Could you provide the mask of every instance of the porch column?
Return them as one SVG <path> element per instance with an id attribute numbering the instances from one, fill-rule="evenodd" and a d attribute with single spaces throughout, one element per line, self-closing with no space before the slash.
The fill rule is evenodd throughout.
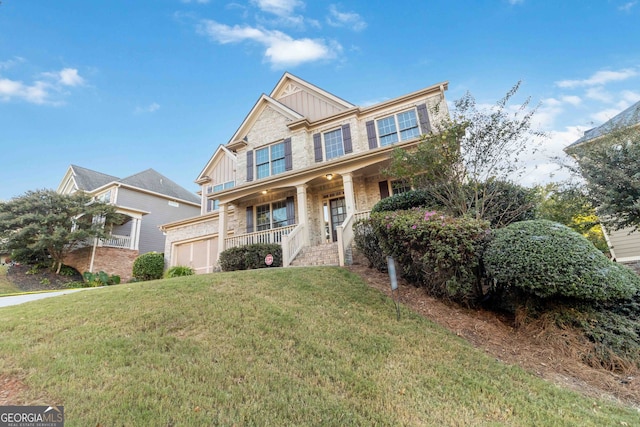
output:
<path id="1" fill-rule="evenodd" d="M 355 197 L 353 185 L 353 178 L 351 173 L 346 173 L 342 175 L 343 183 L 343 187 L 345 198 L 345 202 L 347 211 L 347 215 L 354 215 L 356 212 L 355 201 Z"/>
<path id="2" fill-rule="evenodd" d="M 227 203 L 220 203 L 218 209 L 219 214 L 218 237 L 218 259 L 221 252 L 225 251 L 225 240 L 227 233 L 227 210 L 228 206 Z"/>
<path id="3" fill-rule="evenodd" d="M 309 226 L 307 223 L 308 216 L 307 207 L 307 184 L 303 184 L 296 187 L 297 191 L 298 218 L 297 223 L 304 227 L 303 232 L 303 242 L 304 246 L 308 246 L 310 243 L 309 230 Z"/>
<path id="4" fill-rule="evenodd" d="M 130 249 L 134 250 L 138 250 L 139 248 L 139 244 L 141 228 L 140 224 L 142 219 L 138 218 L 133 218 L 132 223 Z"/>

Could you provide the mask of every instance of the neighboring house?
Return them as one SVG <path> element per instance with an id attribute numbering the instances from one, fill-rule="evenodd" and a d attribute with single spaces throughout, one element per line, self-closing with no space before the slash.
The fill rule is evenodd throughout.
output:
<path id="1" fill-rule="evenodd" d="M 603 228 L 604 233 L 608 244 L 612 258 L 618 262 L 630 265 L 635 269 L 640 271 L 640 232 L 632 232 L 632 228 L 626 228 L 615 231 Z M 620 126 L 640 126 L 640 101 L 633 105 L 600 126 L 586 131 L 582 137 L 564 149 L 566 153 L 575 156 L 580 147 L 586 144 L 590 144 L 597 143 L 599 139 L 612 130 Z"/>
<path id="2" fill-rule="evenodd" d="M 262 94 L 229 141 L 217 148 L 196 179 L 201 188 L 201 211 L 199 216 L 166 224 L 162 228 L 167 237 L 164 251 L 168 266 L 189 265 L 200 274 L 215 271 L 220 253 L 227 248 L 259 242 L 282 244 L 284 266 L 326 263 L 343 265 L 349 263 L 350 248 L 353 238 L 352 226 L 355 220 L 366 217 L 375 203 L 393 193 L 406 190 L 405 186 L 390 182 L 381 171 L 388 164 L 391 151 L 396 147 L 411 148 L 419 142 L 422 135 L 433 132 L 434 124 L 449 116 L 444 94 L 449 83 L 444 82 L 375 105 L 357 106 L 286 72 L 269 95 Z"/>
<path id="3" fill-rule="evenodd" d="M 196 194 L 188 191 L 154 170 L 150 169 L 122 179 L 71 164 L 56 191 L 62 194 L 70 194 L 80 190 L 98 200 L 115 205 L 117 213 L 123 214 L 124 221 L 110 230 L 110 238 L 96 241 L 91 245 L 76 251 L 65 260 L 65 264 L 72 266 L 82 273 L 86 271 L 95 272 L 104 271 L 110 274 L 118 274 L 125 281 L 131 277 L 133 262 L 138 255 L 153 251 L 162 252 L 165 246 L 165 236 L 159 228 L 161 224 L 197 215 L 200 210 L 200 199 Z"/>

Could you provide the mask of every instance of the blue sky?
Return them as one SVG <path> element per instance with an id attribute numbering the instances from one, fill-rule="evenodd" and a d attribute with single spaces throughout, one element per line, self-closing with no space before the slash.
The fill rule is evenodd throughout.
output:
<path id="1" fill-rule="evenodd" d="M 286 70 L 356 105 L 367 105 L 393 98 L 444 81 L 449 81 L 448 100 L 453 102 L 468 91 L 481 103 L 494 103 L 521 79 L 520 100 L 530 95 L 533 104 L 540 104 L 535 124 L 551 136 L 545 143 L 545 155 L 533 155 L 527 162 L 536 166 L 524 179 L 524 184 L 562 179 L 562 174 L 549 175 L 555 168 L 547 158 L 595 127 L 640 99 L 640 2 L 625 0 L 574 1 L 506 0 L 478 1 L 426 0 L 404 1 L 206 0 L 158 0 L 114 1 L 58 0 L 54 1 L 3 0 L 0 6 L 0 199 L 5 200 L 33 189 L 56 188 L 71 163 L 123 178 L 151 167 L 189 190 L 196 191 L 195 179 L 219 144 L 226 144 L 261 94 L 270 92 Z"/>

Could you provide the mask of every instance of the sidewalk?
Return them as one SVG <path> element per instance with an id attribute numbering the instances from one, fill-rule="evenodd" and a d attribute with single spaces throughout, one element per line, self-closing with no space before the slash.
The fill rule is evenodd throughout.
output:
<path id="1" fill-rule="evenodd" d="M 21 304 L 26 302 L 33 301 L 45 298 L 69 294 L 79 291 L 89 289 L 98 289 L 96 288 L 78 288 L 76 289 L 71 289 L 59 291 L 46 292 L 11 296 L 0 297 L 0 308 L 10 306 Z"/>

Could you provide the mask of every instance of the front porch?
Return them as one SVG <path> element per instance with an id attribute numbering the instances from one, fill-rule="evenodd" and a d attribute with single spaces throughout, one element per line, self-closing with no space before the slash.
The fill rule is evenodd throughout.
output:
<path id="1" fill-rule="evenodd" d="M 353 226 L 356 221 L 369 218 L 371 210 L 367 210 L 348 215 L 342 223 L 336 227 L 337 240 L 332 244 L 323 242 L 319 245 L 306 244 L 304 239 L 306 224 L 289 225 L 272 229 L 228 237 L 223 240 L 222 251 L 234 247 L 260 243 L 272 243 L 282 245 L 283 267 L 289 267 L 304 249 L 316 246 L 325 251 L 337 250 L 337 265 L 344 266 L 352 263 L 349 254 L 354 238 Z M 332 256 L 325 257 L 330 262 L 326 265 L 334 265 Z"/>

